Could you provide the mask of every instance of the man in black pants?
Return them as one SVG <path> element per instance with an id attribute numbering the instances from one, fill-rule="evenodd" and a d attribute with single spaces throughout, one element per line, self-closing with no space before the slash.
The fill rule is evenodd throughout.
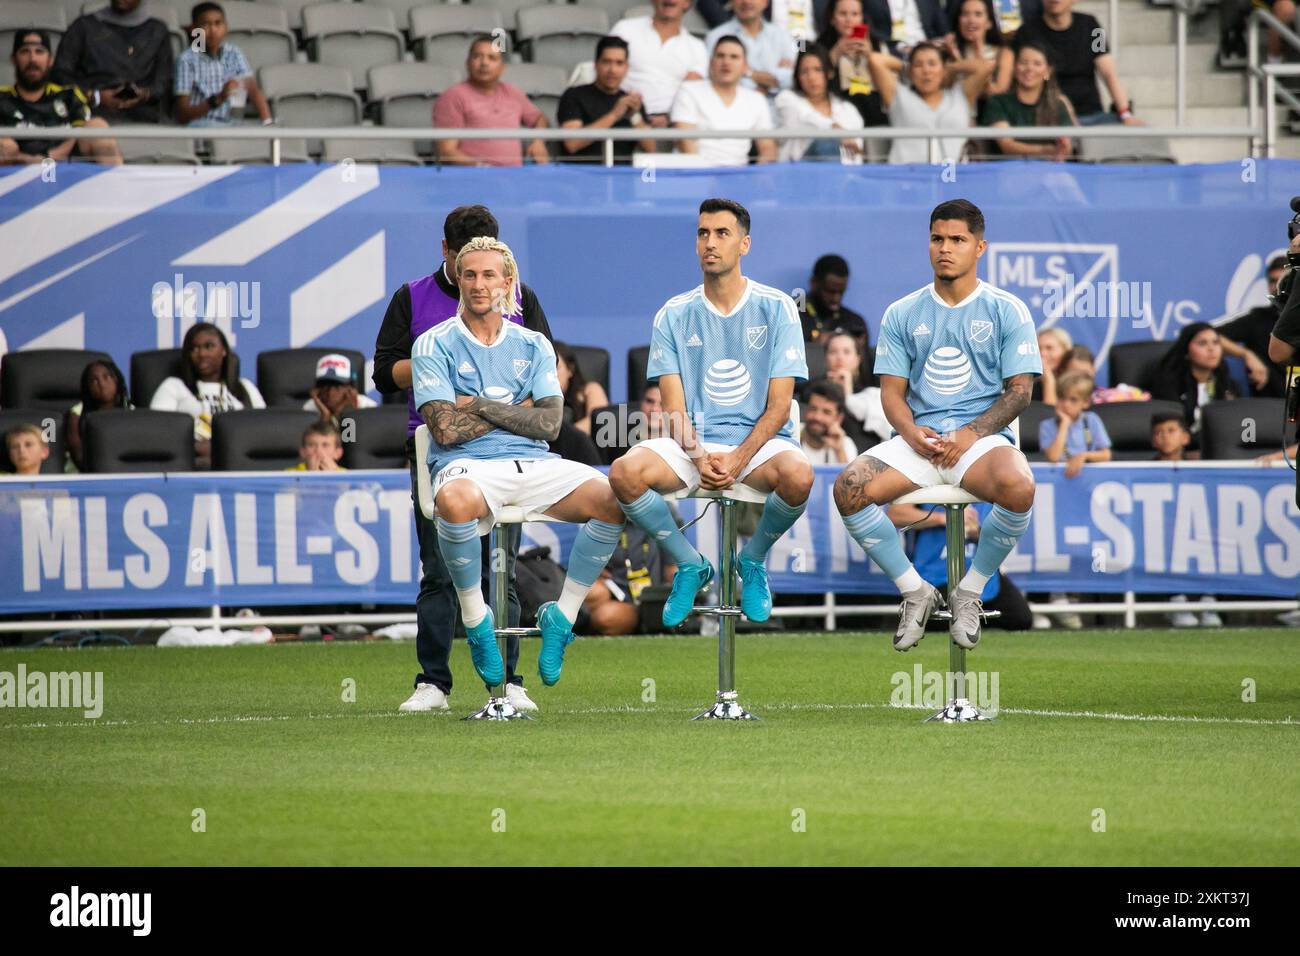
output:
<path id="1" fill-rule="evenodd" d="M 411 399 L 411 350 L 415 339 L 429 328 L 457 315 L 459 291 L 453 276 L 455 256 L 466 242 L 478 236 L 498 237 L 499 225 L 486 206 L 472 205 L 455 208 L 444 221 L 443 261 L 435 273 L 402 285 L 392 297 L 376 341 L 373 379 L 380 392 L 406 392 L 410 411 L 406 452 L 410 469 L 415 520 L 421 555 L 422 575 L 417 602 L 417 655 L 421 669 L 415 680 L 415 692 L 398 708 L 403 711 L 446 710 L 453 682 L 448 660 L 458 619 L 457 596 L 439 550 L 435 522 L 425 519 L 418 505 L 416 467 L 428 467 L 415 459 L 414 432 L 421 423 Z M 528 696 L 516 668 L 519 652 L 518 637 L 509 639 L 507 647 L 507 697 L 518 710 L 536 711 L 536 705 Z M 546 316 L 533 290 L 521 283 L 522 314 L 511 319 L 552 339 Z M 510 626 L 519 625 L 520 607 L 510 567 Z M 493 565 L 490 556 L 490 535 L 482 539 L 485 595 Z M 512 566 L 519 542 L 519 527 L 511 529 L 509 560 Z"/>

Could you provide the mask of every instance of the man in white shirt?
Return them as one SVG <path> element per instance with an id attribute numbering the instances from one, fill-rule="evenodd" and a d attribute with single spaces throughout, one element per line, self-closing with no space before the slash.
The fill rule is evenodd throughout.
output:
<path id="1" fill-rule="evenodd" d="M 845 415 L 844 393 L 841 387 L 835 383 L 823 380 L 809 384 L 801 432 L 801 442 L 804 452 L 813 464 L 846 464 L 857 457 L 858 450 L 854 442 L 843 430 Z"/>
<path id="2" fill-rule="evenodd" d="M 709 32 L 705 42 L 711 53 L 719 38 L 729 35 L 738 37 L 745 46 L 748 64 L 748 68 L 741 84 L 744 88 L 755 89 L 768 96 L 775 96 L 781 89 L 790 89 L 796 52 L 795 41 L 781 27 L 763 18 L 770 0 L 732 0 L 734 17 Z"/>
<path id="3" fill-rule="evenodd" d="M 824 8 L 824 3 L 814 4 L 813 0 L 773 0 L 771 12 L 771 21 L 792 37 L 795 42 L 803 41 L 805 46 L 816 41 L 818 33 L 818 19 Z"/>
<path id="4" fill-rule="evenodd" d="M 668 115 L 679 87 L 685 81 L 702 80 L 708 71 L 708 52 L 703 42 L 686 31 L 682 24 L 682 19 L 691 6 L 691 0 L 653 0 L 653 16 L 622 19 L 613 26 L 611 34 L 623 38 L 629 45 L 629 68 L 625 83 L 626 88 L 640 94 L 651 126 L 665 129 L 669 124 Z"/>
<path id="5" fill-rule="evenodd" d="M 673 126 L 680 129 L 747 130 L 759 131 L 772 129 L 771 113 L 766 98 L 754 90 L 742 88 L 739 84 L 747 69 L 745 45 L 736 37 L 724 36 L 717 41 L 709 61 L 709 79 L 683 83 L 673 103 L 671 115 Z M 689 140 L 679 141 L 679 149 L 685 153 L 696 153 L 714 166 L 742 166 L 747 164 L 752 143 L 757 145 L 758 163 L 774 162 L 777 156 L 776 141 L 769 139 L 734 138 Z"/>

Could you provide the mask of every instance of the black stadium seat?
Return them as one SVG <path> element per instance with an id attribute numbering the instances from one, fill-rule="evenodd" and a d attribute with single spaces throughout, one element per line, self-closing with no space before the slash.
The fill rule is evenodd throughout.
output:
<path id="1" fill-rule="evenodd" d="M 20 409 L 48 409 L 65 411 L 80 400 L 80 379 L 85 366 L 94 360 L 112 360 L 105 352 L 70 349 L 38 349 L 6 353 L 0 361 L 0 407 Z"/>
<path id="2" fill-rule="evenodd" d="M 83 453 L 87 471 L 97 473 L 123 473 L 192 471 L 194 467 L 194 419 L 186 413 L 137 409 L 96 412 L 84 418 L 85 431 Z"/>
<path id="3" fill-rule="evenodd" d="M 1021 449 L 1031 460 L 1040 461 L 1044 460 L 1042 456 L 1038 438 L 1040 423 L 1044 420 L 1053 416 L 1055 412 L 1053 405 L 1038 401 L 1032 401 L 1020 415 L 1019 422 L 1020 445 Z"/>
<path id="4" fill-rule="evenodd" d="M 1211 460 L 1249 459 L 1280 450 L 1284 441 L 1283 400 L 1279 398 L 1244 398 L 1235 400 L 1215 401 L 1202 407 L 1201 458 Z"/>
<path id="5" fill-rule="evenodd" d="M 62 439 L 64 422 L 62 415 L 49 409 L 0 408 L 0 473 L 13 474 L 9 460 L 7 445 L 3 441 L 5 434 L 11 429 L 22 424 L 33 424 L 42 429 L 44 434 L 52 436 L 53 440 L 48 441 L 50 454 L 41 467 L 41 474 L 62 474 L 64 469 L 65 446 Z"/>
<path id="6" fill-rule="evenodd" d="M 1174 343 L 1164 341 L 1143 341 L 1112 345 L 1108 354 L 1108 380 L 1110 387 L 1127 384 L 1149 391 L 1153 379 L 1161 360 Z"/>
<path id="7" fill-rule="evenodd" d="M 617 403 L 593 411 L 591 436 L 604 464 L 609 465 L 628 450 L 630 446 L 642 437 L 634 432 L 630 425 L 640 423 L 639 406 L 635 404 Z M 636 412 L 636 418 L 631 417 Z"/>
<path id="8" fill-rule="evenodd" d="M 298 463 L 302 435 L 307 426 L 320 417 L 313 412 L 280 408 L 274 409 L 232 411 L 213 416 L 212 471 L 274 471 L 289 468 Z"/>
<path id="9" fill-rule="evenodd" d="M 315 367 L 320 358 L 331 353 L 341 354 L 351 359 L 355 386 L 363 393 L 367 390 L 364 384 L 365 358 L 361 352 L 343 348 L 311 347 L 263 351 L 257 358 L 257 385 L 268 408 L 287 407 L 303 408 L 315 383 Z"/>
<path id="10" fill-rule="evenodd" d="M 405 406 L 389 405 L 366 409 L 357 409 L 340 417 L 344 453 L 342 465 L 349 469 L 386 468 L 406 468 L 408 464 L 405 453 L 407 410 Z"/>
<path id="11" fill-rule="evenodd" d="M 650 346 L 646 345 L 629 349 L 627 356 L 628 379 L 627 383 L 628 393 L 628 400 L 630 404 L 637 405 L 644 394 L 646 382 L 646 372 L 648 365 Z"/>
<path id="12" fill-rule="evenodd" d="M 138 408 L 147 408 L 158 387 L 167 377 L 180 377 L 183 369 L 183 357 L 181 348 L 154 350 L 133 353 L 131 357 L 130 370 L 130 384 L 132 399 Z M 236 376 L 240 376 L 240 366 L 238 354 L 232 353 Z"/>
<path id="13" fill-rule="evenodd" d="M 1151 400 L 1141 401 L 1105 403 L 1092 406 L 1092 410 L 1100 417 L 1112 442 L 1112 460 L 1123 461 L 1153 460 L 1156 454 L 1151 444 L 1151 417 L 1158 414 L 1183 414 L 1182 404 L 1173 401 Z"/>
<path id="14" fill-rule="evenodd" d="M 593 346 L 564 344 L 574 352 L 580 370 L 586 381 L 599 383 L 605 390 L 607 395 L 609 390 L 610 354 L 608 350 Z"/>

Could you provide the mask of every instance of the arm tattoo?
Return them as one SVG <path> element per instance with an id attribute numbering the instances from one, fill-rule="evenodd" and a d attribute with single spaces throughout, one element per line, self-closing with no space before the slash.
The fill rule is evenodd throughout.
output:
<path id="1" fill-rule="evenodd" d="M 457 407 L 454 403 L 445 401 L 431 401 L 421 406 L 420 410 L 434 442 L 445 447 L 460 445 L 494 430 L 493 424 L 469 410 L 469 406 Z"/>
<path id="2" fill-rule="evenodd" d="M 1004 383 L 1004 391 L 989 409 L 964 427 L 972 429 L 979 438 L 997 433 L 1015 420 L 1030 403 L 1032 392 L 1033 375 L 1028 374 L 1013 376 Z"/>
<path id="3" fill-rule="evenodd" d="M 536 401 L 533 406 L 510 405 L 478 398 L 465 407 L 473 411 L 475 416 L 493 425 L 527 438 L 553 441 L 558 437 L 563 417 L 563 399 L 557 395 Z"/>

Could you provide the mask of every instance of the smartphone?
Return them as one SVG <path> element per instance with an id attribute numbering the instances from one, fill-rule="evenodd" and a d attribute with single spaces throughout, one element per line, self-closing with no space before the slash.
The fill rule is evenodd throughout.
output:
<path id="1" fill-rule="evenodd" d="M 862 23 L 855 26 L 851 33 L 851 39 L 858 40 L 867 40 L 869 33 L 869 24 Z"/>
<path id="2" fill-rule="evenodd" d="M 123 99 L 133 99 L 138 97 L 140 91 L 129 81 L 124 83 L 118 93 L 118 96 Z"/>

